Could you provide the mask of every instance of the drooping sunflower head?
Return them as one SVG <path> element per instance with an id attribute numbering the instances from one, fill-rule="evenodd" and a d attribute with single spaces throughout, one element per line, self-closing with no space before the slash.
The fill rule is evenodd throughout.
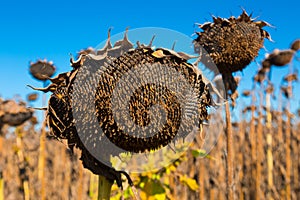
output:
<path id="1" fill-rule="evenodd" d="M 207 22 L 198 26 L 204 31 L 196 33 L 198 37 L 194 40 L 194 48 L 195 52 L 201 54 L 203 47 L 207 52 L 217 66 L 220 73 L 223 74 L 235 72 L 243 69 L 257 56 L 259 51 L 263 46 L 264 38 L 271 39 L 269 33 L 262 29 L 262 27 L 270 25 L 263 21 L 256 21 L 244 11 L 238 18 L 232 17 L 228 18 L 213 17 L 213 22 Z"/>
<path id="2" fill-rule="evenodd" d="M 117 155 L 123 152 L 141 153 L 159 149 L 168 145 L 176 139 L 185 138 L 190 133 L 194 131 L 195 126 L 199 125 L 208 118 L 207 107 L 212 104 L 208 86 L 199 70 L 192 64 L 188 63 L 185 54 L 162 48 L 153 48 L 149 45 L 139 45 L 134 49 L 132 43 L 128 40 L 126 31 L 123 39 L 111 45 L 109 32 L 107 41 L 104 47 L 98 50 L 80 54 L 77 61 L 71 60 L 72 71 L 60 74 L 56 78 L 49 79 L 52 83 L 46 88 L 38 90 L 52 93 L 49 100 L 47 117 L 50 133 L 59 139 L 66 139 L 70 148 L 77 147 L 82 151 L 82 160 L 85 167 L 97 174 L 101 174 L 113 181 L 116 177 L 112 176 L 109 160 L 109 155 Z"/>

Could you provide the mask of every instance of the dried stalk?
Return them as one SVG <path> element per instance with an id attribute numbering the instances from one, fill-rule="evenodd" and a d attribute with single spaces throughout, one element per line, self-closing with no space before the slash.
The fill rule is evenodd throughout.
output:
<path id="1" fill-rule="evenodd" d="M 279 116 L 277 122 L 278 128 L 278 133 L 277 131 L 278 140 L 278 144 L 276 145 L 281 145 L 282 141 L 284 141 L 283 138 L 282 123 L 283 125 L 282 116 L 281 118 L 282 112 L 282 94 L 280 91 L 278 101 L 278 113 L 280 114 L 280 118 Z"/>
<path id="2" fill-rule="evenodd" d="M 38 168 L 38 178 L 40 182 L 40 198 L 41 200 L 45 200 L 46 199 L 45 188 L 45 168 L 45 148 L 46 132 L 45 130 L 46 122 L 43 122 L 41 130 L 40 141 L 39 153 Z"/>
<path id="3" fill-rule="evenodd" d="M 79 161 L 78 160 L 79 176 L 78 181 L 77 196 L 78 199 L 83 199 L 83 167 L 81 162 Z"/>
<path id="4" fill-rule="evenodd" d="M 300 137 L 299 133 L 295 130 L 294 129 L 293 134 L 295 139 L 294 142 L 293 149 L 292 147 L 295 157 L 295 162 L 293 162 L 294 166 L 294 172 L 293 170 L 294 180 L 294 188 L 298 188 L 298 189 L 295 193 L 297 197 L 300 197 L 300 183 L 299 178 L 300 160 L 300 154 L 299 156 L 300 148 Z M 298 131 L 300 127 L 300 124 L 298 124 Z"/>
<path id="5" fill-rule="evenodd" d="M 257 149 L 256 144 L 255 123 L 255 96 L 254 91 L 252 91 L 251 110 L 250 130 L 249 136 L 250 135 L 251 154 L 251 182 L 249 183 L 255 183 L 255 184 L 251 184 L 250 190 L 249 194 L 252 195 L 256 193 L 256 182 L 255 176 L 256 178 L 256 169 L 255 165 L 257 158 L 256 153 Z"/>
<path id="6" fill-rule="evenodd" d="M 18 127 L 15 129 L 16 135 L 16 140 L 17 152 L 16 152 L 18 157 L 20 170 L 23 174 L 19 174 L 21 175 L 22 189 L 23 187 L 24 196 L 24 200 L 28 200 L 30 199 L 29 186 L 28 182 L 28 178 L 26 174 L 26 163 L 24 155 L 22 150 L 23 146 L 22 141 L 22 131 L 20 127 Z"/>
<path id="7" fill-rule="evenodd" d="M 0 200 L 4 200 L 4 182 L 3 175 L 2 171 L 0 171 Z"/>
<path id="8" fill-rule="evenodd" d="M 226 127 L 227 145 L 227 198 L 228 200 L 232 200 L 234 199 L 233 174 L 233 141 L 232 128 L 230 112 L 230 107 L 229 102 L 227 102 L 225 103 L 226 121 Z"/>
<path id="9" fill-rule="evenodd" d="M 199 181 L 199 198 L 200 200 L 204 199 L 204 195 L 205 185 L 204 181 L 205 167 L 203 160 L 204 159 L 200 159 L 198 162 L 200 166 L 198 177 Z"/>
<path id="10" fill-rule="evenodd" d="M 217 147 L 219 152 L 220 160 L 219 158 L 218 161 L 219 170 L 218 183 L 218 198 L 219 200 L 223 200 L 225 196 L 224 193 L 224 185 L 226 177 L 225 173 L 226 173 L 224 168 L 225 164 L 224 159 L 222 159 L 220 158 L 224 157 L 224 152 L 222 148 L 224 146 L 223 144 L 224 140 L 224 136 L 223 133 L 220 137 L 218 144 L 217 142 Z"/>
<path id="11" fill-rule="evenodd" d="M 43 120 L 42 127 L 41 126 L 40 144 L 39 151 L 38 170 L 38 179 L 40 183 L 40 198 L 41 200 L 45 200 L 46 199 L 45 188 L 46 188 L 45 185 L 45 153 L 46 155 L 45 148 L 46 132 L 45 127 L 46 129 L 46 120 Z M 43 107 L 46 103 L 46 96 L 44 93 L 42 103 Z M 46 115 L 44 112 L 44 116 Z"/>
<path id="12" fill-rule="evenodd" d="M 69 155 L 66 151 L 62 151 L 61 155 L 62 157 L 62 162 L 67 164 L 66 165 L 64 170 L 63 183 L 63 190 L 62 195 L 63 193 L 63 198 L 61 199 L 70 199 L 70 191 L 69 189 L 71 185 L 71 170 L 70 161 L 71 163 L 70 159 L 67 159 Z"/>
<path id="13" fill-rule="evenodd" d="M 286 178 L 285 176 L 286 184 L 286 199 L 291 199 L 291 153 L 290 148 L 291 140 L 290 136 L 291 138 L 291 119 L 289 109 L 288 105 L 286 110 L 287 114 L 286 127 L 286 162 Z"/>
<path id="14" fill-rule="evenodd" d="M 0 166 L 0 200 L 4 200 L 4 180 L 3 175 L 2 166 Z M 0 156 L 2 157 L 3 141 L 4 138 L 0 135 Z M 1 129 L 0 131 L 1 133 Z"/>
<path id="15" fill-rule="evenodd" d="M 300 169 L 300 155 L 298 154 L 297 153 L 298 152 L 300 151 L 300 135 L 299 133 L 295 131 L 295 133 L 297 140 L 298 141 L 295 149 L 294 148 L 294 152 L 296 152 L 297 155 L 297 159 L 295 160 L 298 160 L 294 163 L 296 163 L 294 168 L 295 170 L 294 178 L 295 182 L 295 188 L 299 189 L 298 190 L 296 193 L 296 196 L 300 197 L 300 182 L 298 181 L 299 179 L 299 173 L 300 173 L 298 169 Z M 300 123 L 298 123 L 298 129 L 296 130 L 300 130 Z"/>
<path id="16" fill-rule="evenodd" d="M 286 112 L 287 119 L 286 122 L 286 163 L 286 198 L 287 200 L 291 199 L 291 148 L 291 122 L 290 103 L 290 98 L 292 95 L 292 91 L 288 91 L 289 93 L 287 101 Z M 289 66 L 289 72 L 292 73 L 293 67 L 293 66 L 291 63 Z M 292 81 L 288 81 L 288 88 L 292 88 Z"/>
<path id="17" fill-rule="evenodd" d="M 293 150 L 292 152 L 294 163 L 293 161 L 292 166 L 293 172 L 292 170 L 293 176 L 293 186 L 295 193 L 296 196 L 300 197 L 299 194 L 299 185 L 300 187 L 299 178 L 299 168 L 298 164 L 299 160 L 299 150 L 297 143 L 297 134 L 295 130 L 293 128 L 292 133 L 292 145 L 291 149 Z"/>
<path id="18" fill-rule="evenodd" d="M 267 135 L 267 159 L 268 177 L 268 184 L 267 195 L 267 199 L 272 200 L 273 200 L 272 193 L 272 188 L 274 187 L 273 182 L 273 163 L 272 144 L 272 136 L 271 132 L 272 124 L 271 126 L 272 120 L 272 116 L 270 110 L 271 104 L 270 97 L 270 93 L 267 93 L 266 96 L 266 107 L 267 117 L 266 121 Z"/>
<path id="19" fill-rule="evenodd" d="M 215 199 L 215 188 L 211 188 L 210 191 L 210 198 L 208 199 L 213 200 Z"/>
<path id="20" fill-rule="evenodd" d="M 262 160 L 262 156 L 264 152 L 263 149 L 263 129 L 261 119 L 262 121 L 262 112 L 263 98 L 263 94 L 261 90 L 260 93 L 260 97 L 259 112 L 257 128 L 256 146 L 257 150 L 256 161 L 256 200 L 263 199 L 263 195 L 261 189 L 262 175 L 261 177 L 262 169 L 262 165 L 261 167 Z"/>
<path id="21" fill-rule="evenodd" d="M 240 147 L 240 151 L 236 150 L 239 152 L 237 158 L 238 156 L 238 162 L 240 166 L 239 167 L 240 169 L 238 177 L 238 181 L 237 179 L 236 182 L 240 183 L 239 186 L 240 187 L 239 192 L 239 199 L 241 200 L 245 199 L 244 196 L 244 190 L 242 182 L 244 181 L 244 174 L 243 165 L 245 162 L 244 153 L 242 152 L 246 152 L 246 146 L 242 145 Z M 238 138 L 239 136 L 239 141 L 245 141 L 245 134 L 246 136 L 244 125 L 244 121 L 242 120 L 240 120 L 238 127 L 239 131 L 238 131 L 239 133 Z M 241 112 L 240 114 L 240 119 L 242 119 Z"/>

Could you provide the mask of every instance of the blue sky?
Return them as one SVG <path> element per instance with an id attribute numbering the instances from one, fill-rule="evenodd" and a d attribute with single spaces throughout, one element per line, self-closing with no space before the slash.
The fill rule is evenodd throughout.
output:
<path id="1" fill-rule="evenodd" d="M 43 86 L 40 82 L 32 79 L 28 72 L 29 62 L 46 58 L 53 61 L 59 72 L 70 70 L 69 63 L 69 52 L 74 54 L 79 50 L 91 46 L 95 47 L 106 38 L 108 28 L 113 27 L 112 34 L 121 33 L 128 25 L 131 29 L 143 27 L 160 27 L 172 29 L 190 36 L 195 32 L 194 22 L 202 23 L 211 19 L 211 15 L 226 17 L 232 15 L 237 16 L 242 13 L 241 6 L 249 13 L 253 12 L 253 16 L 270 23 L 277 28 L 267 28 L 275 42 L 265 41 L 266 50 L 262 50 L 259 57 L 244 71 L 241 84 L 242 88 L 250 88 L 252 78 L 266 51 L 270 52 L 275 48 L 284 49 L 288 48 L 291 42 L 300 37 L 300 29 L 298 17 L 300 4 L 297 0 L 285 1 L 260 1 L 256 0 L 242 1 L 201 0 L 193 1 L 189 0 L 181 1 L 104 1 L 70 1 L 72 2 L 54 0 L 50 1 L 2 1 L 0 8 L 1 29 L 0 34 L 0 95 L 5 98 L 11 98 L 18 94 L 23 98 L 32 90 L 25 85 Z M 281 77 L 287 73 L 287 68 L 273 72 L 273 80 L 281 81 Z M 297 107 L 299 98 L 295 97 L 291 104 Z M 295 90 L 299 91 L 299 84 L 295 85 Z M 295 66 L 299 69 L 299 62 L 295 62 Z M 36 106 L 40 106 L 39 101 Z"/>

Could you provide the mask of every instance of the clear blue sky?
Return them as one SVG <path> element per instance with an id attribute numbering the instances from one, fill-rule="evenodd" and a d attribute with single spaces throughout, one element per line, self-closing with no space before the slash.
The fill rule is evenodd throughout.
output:
<path id="1" fill-rule="evenodd" d="M 10 98 L 19 93 L 23 99 L 32 90 L 25 85 L 27 84 L 42 86 L 38 81 L 32 79 L 28 72 L 29 62 L 46 58 L 53 61 L 57 68 L 57 72 L 69 71 L 69 53 L 75 53 L 79 50 L 89 46 L 96 46 L 106 38 L 108 28 L 113 27 L 113 34 L 121 32 L 129 25 L 131 29 L 143 27 L 162 27 L 172 29 L 190 36 L 195 31 L 194 22 L 202 23 L 211 19 L 211 14 L 216 16 L 227 17 L 231 15 L 238 16 L 241 12 L 241 6 L 249 13 L 253 12 L 253 16 L 268 22 L 277 28 L 267 28 L 275 42 L 265 41 L 266 50 L 270 52 L 275 48 L 284 49 L 288 48 L 291 42 L 300 37 L 299 9 L 300 3 L 296 0 L 286 1 L 254 0 L 244 1 L 200 0 L 194 1 L 188 0 L 180 1 L 77 1 L 29 1 L 2 1 L 0 8 L 0 20 L 1 24 L 0 39 L 0 95 L 5 98 Z M 254 61 L 244 72 L 242 85 L 250 89 L 250 81 L 258 67 Z M 287 74 L 287 68 L 273 73 L 273 80 L 277 78 L 280 82 L 282 75 Z M 256 60 L 259 64 L 266 51 L 262 50 Z M 294 99 L 293 104 L 298 106 L 298 100 Z M 299 91 L 299 83 L 295 89 Z"/>

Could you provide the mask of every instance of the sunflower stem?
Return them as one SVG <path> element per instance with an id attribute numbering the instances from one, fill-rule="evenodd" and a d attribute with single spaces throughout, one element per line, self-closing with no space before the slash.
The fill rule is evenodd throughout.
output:
<path id="1" fill-rule="evenodd" d="M 233 182 L 233 140 L 232 129 L 230 111 L 230 107 L 229 102 L 226 102 L 225 106 L 226 118 L 226 126 L 227 144 L 227 198 L 228 200 L 232 200 L 234 199 Z"/>
<path id="2" fill-rule="evenodd" d="M 0 171 L 0 200 L 4 200 L 4 181 L 2 171 Z"/>
<path id="3" fill-rule="evenodd" d="M 273 182 L 273 159 L 272 144 L 272 140 L 273 140 L 271 132 L 272 130 L 272 115 L 270 110 L 271 108 L 271 102 L 270 98 L 271 94 L 267 92 L 266 97 L 266 110 L 267 114 L 266 125 L 268 131 L 267 136 L 267 160 L 268 178 L 268 186 L 267 195 L 267 199 L 272 200 L 273 200 L 272 193 L 272 188 L 274 187 Z"/>
<path id="4" fill-rule="evenodd" d="M 40 199 L 42 200 L 46 199 L 45 188 L 45 168 L 45 148 L 46 132 L 45 128 L 46 126 L 46 122 L 44 121 L 42 125 L 40 139 L 39 153 L 38 166 L 38 178 L 40 182 L 41 185 L 40 190 Z"/>
<path id="5" fill-rule="evenodd" d="M 290 92 L 286 107 L 286 113 L 287 117 L 286 124 L 286 142 L 285 146 L 286 150 L 286 178 L 285 176 L 286 182 L 286 199 L 291 199 L 291 160 L 291 148 L 290 150 L 291 142 L 291 122 L 290 103 L 290 98 L 291 94 Z M 288 87 L 292 88 L 292 84 L 291 81 L 288 81 Z M 291 92 L 293 91 L 288 91 Z"/>
<path id="6" fill-rule="evenodd" d="M 2 166 L 0 166 L 0 200 L 4 200 L 4 180 L 3 175 Z M 2 156 L 1 153 L 2 153 L 3 145 L 3 138 L 1 134 L 0 136 L 0 156 Z M 1 130 L 1 126 L 0 128 Z"/>
<path id="7" fill-rule="evenodd" d="M 263 85 L 261 85 L 261 91 L 259 91 L 260 100 L 259 103 L 258 119 L 256 133 L 257 131 L 256 144 L 256 185 L 255 189 L 256 193 L 256 199 L 264 199 L 264 194 L 261 189 L 262 181 L 263 180 L 262 173 L 262 167 L 261 163 L 263 162 L 264 148 L 262 143 L 263 139 L 263 125 L 262 121 L 263 117 L 262 111 L 263 113 L 263 100 L 264 102 L 263 95 Z"/>
<path id="8" fill-rule="evenodd" d="M 106 179 L 106 177 L 99 175 L 98 178 L 98 200 L 109 200 L 110 198 L 111 190 L 111 186 L 112 188 L 113 183 Z"/>

